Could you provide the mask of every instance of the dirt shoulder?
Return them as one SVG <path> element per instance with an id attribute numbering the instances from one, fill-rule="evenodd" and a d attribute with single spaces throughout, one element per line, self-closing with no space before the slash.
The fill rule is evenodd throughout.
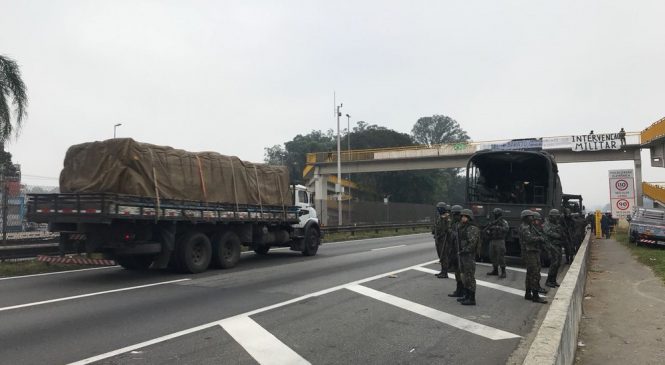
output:
<path id="1" fill-rule="evenodd" d="M 596 239 L 591 246 L 591 254 L 579 338 L 575 364 L 663 364 L 665 357 L 665 285 L 649 268 L 638 262 L 624 245 L 612 239 Z"/>

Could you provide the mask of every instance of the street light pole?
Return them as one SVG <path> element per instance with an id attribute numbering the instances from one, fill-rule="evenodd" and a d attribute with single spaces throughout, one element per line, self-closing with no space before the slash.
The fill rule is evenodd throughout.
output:
<path id="1" fill-rule="evenodd" d="M 336 190 L 338 197 L 338 225 L 341 226 L 343 221 L 342 216 L 342 200 L 341 177 L 341 150 L 340 127 L 340 120 L 341 114 L 340 110 L 343 105 L 341 102 L 340 105 L 336 107 L 337 117 L 337 177 Z"/>
<path id="2" fill-rule="evenodd" d="M 121 126 L 122 124 L 123 123 L 118 123 L 114 125 L 114 137 L 113 137 L 115 140 L 116 136 L 116 131 L 117 127 Z"/>
<path id="3" fill-rule="evenodd" d="M 348 113 L 346 114 L 347 120 L 347 160 L 351 162 L 350 143 L 350 117 L 351 117 Z M 347 175 L 347 180 L 349 183 L 349 193 L 348 216 L 348 224 L 350 225 L 352 221 L 351 218 L 352 203 L 351 202 L 351 186 L 350 184 L 351 180 L 351 176 L 350 171 Z"/>

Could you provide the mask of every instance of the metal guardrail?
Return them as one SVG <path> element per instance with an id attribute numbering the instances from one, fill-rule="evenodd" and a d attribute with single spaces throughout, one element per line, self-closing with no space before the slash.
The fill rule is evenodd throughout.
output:
<path id="1" fill-rule="evenodd" d="M 18 243 L 4 246 L 0 245 L 0 262 L 36 257 L 38 255 L 59 254 L 59 242 L 36 242 L 33 238 L 32 242 Z M 395 224 L 361 225 L 333 226 L 322 227 L 323 233 L 336 233 L 345 232 L 353 235 L 357 232 L 366 231 L 373 231 L 378 232 L 384 230 L 393 230 L 397 232 L 400 230 L 408 230 L 410 229 L 414 231 L 418 228 L 428 228 L 432 226 L 432 223 L 397 223 Z M 58 235 L 50 235 L 47 239 L 54 240 Z"/>
<path id="2" fill-rule="evenodd" d="M 432 223 L 428 222 L 426 223 L 406 223 L 390 224 L 368 225 L 362 225 L 332 226 L 322 227 L 322 231 L 325 233 L 337 233 L 344 232 L 351 233 L 352 236 L 356 232 L 365 231 L 373 231 L 377 232 L 383 230 L 392 230 L 394 229 L 396 233 L 401 229 L 411 229 L 431 227 Z"/>

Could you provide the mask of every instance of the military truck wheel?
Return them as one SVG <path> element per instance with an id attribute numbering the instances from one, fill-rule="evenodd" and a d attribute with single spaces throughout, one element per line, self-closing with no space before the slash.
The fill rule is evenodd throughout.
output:
<path id="1" fill-rule="evenodd" d="M 320 243 L 320 237 L 319 232 L 316 228 L 308 227 L 305 232 L 304 243 L 304 248 L 302 252 L 303 256 L 313 256 L 317 253 Z"/>
<path id="2" fill-rule="evenodd" d="M 133 255 L 129 256 L 120 256 L 115 258 L 116 263 L 124 268 L 124 269 L 137 271 L 146 270 L 150 267 L 153 262 L 154 258 L 152 255 Z"/>
<path id="3" fill-rule="evenodd" d="M 239 237 L 234 232 L 228 231 L 223 233 L 216 233 L 212 238 L 212 262 L 216 268 L 217 267 L 224 269 L 235 267 L 240 258 L 241 244 Z"/>
<path id="4" fill-rule="evenodd" d="M 178 270 L 184 273 L 200 273 L 206 270 L 210 263 L 212 255 L 212 249 L 210 241 L 206 235 L 202 233 L 194 231 L 192 231 L 183 235 L 178 241 L 176 245 L 175 255 Z"/>
<path id="5" fill-rule="evenodd" d="M 268 252 L 270 248 L 270 246 L 268 245 L 262 245 L 260 246 L 256 246 L 258 247 L 254 248 L 254 252 L 259 255 L 266 255 Z"/>

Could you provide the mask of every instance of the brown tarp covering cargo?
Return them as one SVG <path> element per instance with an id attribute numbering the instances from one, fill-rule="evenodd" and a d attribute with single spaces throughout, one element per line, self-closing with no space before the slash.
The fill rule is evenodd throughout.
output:
<path id="1" fill-rule="evenodd" d="M 193 153 L 168 147 L 137 142 L 132 139 L 125 138 L 79 144 L 69 148 L 65 156 L 64 167 L 60 176 L 60 190 L 64 193 L 116 193 L 163 199 L 180 199 L 214 203 L 248 204 L 257 205 L 291 205 L 291 198 L 289 190 L 289 175 L 286 167 L 251 163 L 232 156 L 227 156 L 212 152 Z"/>

